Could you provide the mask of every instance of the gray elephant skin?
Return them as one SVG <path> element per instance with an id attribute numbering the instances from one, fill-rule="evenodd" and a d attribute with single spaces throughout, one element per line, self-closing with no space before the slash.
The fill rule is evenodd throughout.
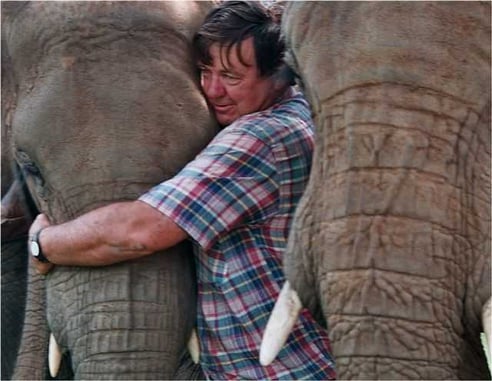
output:
<path id="1" fill-rule="evenodd" d="M 297 212 L 284 261 L 287 276 L 303 302 L 327 323 L 340 379 L 491 379 L 480 342 L 482 305 L 490 298 L 491 215 L 490 189 L 491 15 L 490 2 L 288 2 L 283 25 L 292 53 L 289 59 L 301 78 L 315 115 L 316 141 L 310 182 Z"/>
<path id="2" fill-rule="evenodd" d="M 2 146 L 20 169 L 38 211 L 46 213 L 53 222 L 59 224 L 100 206 L 116 201 L 133 200 L 152 186 L 172 176 L 201 150 L 218 130 L 199 89 L 197 72 L 192 59 L 191 38 L 213 3 L 207 2 L 144 2 L 2 2 L 2 80 Z M 34 274 L 29 277 L 23 334 L 13 379 L 46 379 L 47 326 L 71 362 L 71 370 L 75 379 L 170 379 L 175 374 L 181 354 L 185 349 L 196 315 L 196 289 L 191 245 L 183 244 L 165 253 L 158 253 L 143 259 L 101 268 L 57 267 L 44 279 Z M 25 230 L 4 238 L 4 223 L 21 216 L 15 208 L 5 209 L 2 204 L 2 245 L 25 235 Z M 25 243 L 12 249 L 8 255 L 26 258 Z M 12 322 L 2 312 L 2 333 L 5 325 L 15 328 L 22 319 Z M 9 288 L 2 278 L 2 298 Z M 12 371 L 11 359 L 6 359 L 7 373 Z M 5 350 L 2 334 L 2 368 Z M 5 254 L 2 249 L 2 273 Z M 26 227 L 31 219 L 25 217 Z"/>

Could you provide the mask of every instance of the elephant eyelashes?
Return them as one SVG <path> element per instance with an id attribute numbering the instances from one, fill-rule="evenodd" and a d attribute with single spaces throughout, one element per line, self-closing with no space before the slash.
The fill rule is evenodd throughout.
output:
<path id="1" fill-rule="evenodd" d="M 16 153 L 16 159 L 24 173 L 35 176 L 40 176 L 40 172 L 38 167 L 35 164 L 30 158 L 28 154 L 21 150 L 17 150 Z"/>
<path id="2" fill-rule="evenodd" d="M 44 183 L 44 179 L 39 169 L 35 163 L 30 158 L 28 154 L 21 150 L 17 150 L 15 156 L 21 170 L 22 174 L 26 177 L 30 176 L 35 178 L 37 183 L 42 186 Z"/>

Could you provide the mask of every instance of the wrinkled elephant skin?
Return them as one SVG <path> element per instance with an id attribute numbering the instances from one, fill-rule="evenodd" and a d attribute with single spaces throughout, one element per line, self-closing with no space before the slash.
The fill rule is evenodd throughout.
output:
<path id="1" fill-rule="evenodd" d="M 490 2 L 291 2 L 282 22 L 292 53 L 289 59 L 301 78 L 315 115 L 316 143 L 310 182 L 297 212 L 285 259 L 287 277 L 305 305 L 317 312 L 327 323 L 340 379 L 490 379 L 480 340 L 482 306 L 490 296 L 490 247 L 491 241 L 490 194 L 490 82 Z"/>
<path id="2" fill-rule="evenodd" d="M 25 253 L 26 241 L 29 227 L 32 221 L 24 217 L 23 203 L 20 182 L 15 182 L 7 193 L 2 199 L 1 237 L 1 293 L 1 346 L 2 350 L 1 365 L 1 380 L 11 379 L 15 359 L 17 354 L 15 350 L 7 350 L 18 348 L 22 331 L 22 324 L 18 323 L 24 314 L 27 279 L 27 263 L 28 257 Z"/>
<path id="3" fill-rule="evenodd" d="M 50 2 L 2 3 L 3 14 L 2 32 L 15 80 L 15 100 L 8 140 L 12 142 L 12 154 L 25 176 L 29 190 L 39 210 L 47 214 L 54 223 L 62 223 L 94 208 L 116 201 L 133 200 L 152 186 L 173 175 L 199 152 L 216 133 L 217 128 L 199 88 L 197 72 L 192 60 L 190 40 L 212 4 L 208 2 L 131 2 Z M 56 267 L 46 278 L 47 314 L 49 326 L 63 350 L 70 354 L 75 379 L 168 379 L 173 376 L 195 320 L 196 295 L 191 245 L 183 244 L 165 253 L 158 253 L 144 259 L 101 268 Z M 24 337 L 15 378 L 33 378 L 32 361 L 40 353 L 29 349 L 29 337 Z M 26 314 L 33 308 L 28 301 Z"/>

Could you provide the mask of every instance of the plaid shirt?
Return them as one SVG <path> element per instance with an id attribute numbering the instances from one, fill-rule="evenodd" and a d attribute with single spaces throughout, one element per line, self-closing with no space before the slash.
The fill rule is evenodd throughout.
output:
<path id="1" fill-rule="evenodd" d="M 259 350 L 264 330 L 275 301 L 285 280 L 281 265 L 289 230 L 295 209 L 308 181 L 313 150 L 313 127 L 308 104 L 300 93 L 296 94 L 266 110 L 243 116 L 222 130 L 206 148 L 174 178 L 158 185 L 140 198 L 166 215 L 186 231 L 199 247 L 196 254 L 199 299 L 197 328 L 201 347 L 200 362 L 206 375 L 211 379 L 335 379 L 334 365 L 326 331 L 316 323 L 308 311 L 303 310 L 285 346 L 271 365 L 264 367 L 259 364 Z"/>

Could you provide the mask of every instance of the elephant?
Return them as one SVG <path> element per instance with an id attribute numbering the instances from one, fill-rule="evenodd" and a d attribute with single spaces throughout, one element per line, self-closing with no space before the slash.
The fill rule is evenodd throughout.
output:
<path id="1" fill-rule="evenodd" d="M 490 299 L 491 213 L 490 159 L 491 149 L 491 95 L 490 82 L 491 11 L 489 2 L 288 2 L 281 22 L 289 49 L 287 60 L 296 73 L 312 107 L 316 127 L 313 163 L 308 186 L 296 211 L 283 264 L 289 284 L 296 291 L 303 306 L 309 308 L 328 329 L 339 378 L 347 379 L 491 379 L 480 340 L 482 307 Z"/>
<path id="2" fill-rule="evenodd" d="M 218 131 L 218 126 L 199 87 L 199 79 L 191 48 L 191 40 L 214 1 L 169 2 L 165 1 L 128 1 L 123 2 L 47 1 L 18 2 L 2 1 L 2 146 L 7 148 L 5 157 L 18 168 L 19 177 L 7 172 L 5 177 L 12 187 L 2 199 L 2 275 L 13 266 L 4 266 L 4 259 L 17 257 L 22 280 L 27 278 L 27 290 L 17 290 L 22 307 L 14 313 L 15 319 L 2 315 L 2 369 L 2 378 L 27 379 L 48 379 L 46 355 L 49 329 L 63 354 L 62 378 L 91 379 L 169 379 L 175 376 L 196 318 L 196 286 L 191 242 L 186 242 L 166 252 L 160 252 L 143 259 L 100 268 L 57 266 L 44 278 L 30 269 L 27 277 L 27 229 L 34 215 L 18 207 L 30 196 L 35 212 L 45 213 L 53 223 L 61 224 L 95 208 L 117 201 L 133 200 L 156 184 L 171 177 L 196 156 Z M 12 287 L 2 276 L 2 305 Z M 13 340 L 4 348 L 4 334 L 12 329 Z M 6 358 L 6 349 L 15 351 L 19 345 L 18 356 Z M 15 332 L 23 320 L 22 340 Z M 22 227 L 12 225 L 14 221 L 23 221 Z M 7 255 L 3 248 L 13 242 Z M 7 223 L 14 228 L 4 230 Z M 8 301 L 16 302 L 14 294 Z M 181 377 L 192 378 L 186 372 Z M 3 173 L 11 169 L 2 167 Z"/>

